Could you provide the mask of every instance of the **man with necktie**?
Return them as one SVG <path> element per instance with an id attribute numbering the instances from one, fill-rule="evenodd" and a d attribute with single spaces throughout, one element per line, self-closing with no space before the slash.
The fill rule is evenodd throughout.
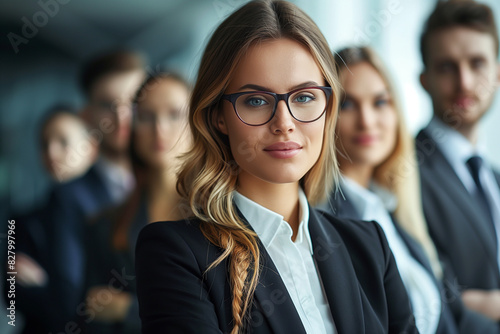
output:
<path id="1" fill-rule="evenodd" d="M 433 117 L 429 124 L 417 135 L 416 143 L 421 179 L 423 206 L 430 233 L 447 270 L 446 282 L 461 288 L 465 305 L 496 320 L 500 321 L 500 276 L 499 267 L 500 209 L 500 175 L 487 161 L 479 139 L 479 122 L 491 106 L 500 78 L 500 66 L 498 62 L 499 38 L 492 11 L 488 6 L 472 1 L 439 2 L 427 21 L 421 39 L 421 51 L 424 68 L 419 80 L 432 99 Z"/>

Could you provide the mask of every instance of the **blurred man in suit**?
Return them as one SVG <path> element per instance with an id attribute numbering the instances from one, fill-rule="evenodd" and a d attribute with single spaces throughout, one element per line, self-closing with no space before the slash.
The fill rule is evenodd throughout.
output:
<path id="1" fill-rule="evenodd" d="M 467 306 L 500 321 L 500 283 L 499 260 L 500 212 L 500 176 L 485 159 L 478 136 L 479 122 L 490 107 L 500 78 L 500 67 L 497 59 L 499 43 L 497 30 L 492 11 L 488 6 L 471 1 L 439 2 L 426 23 L 421 39 L 421 50 L 424 66 L 420 79 L 422 85 L 431 97 L 434 116 L 428 125 L 418 134 L 416 142 L 420 169 L 424 210 L 430 232 L 442 260 L 453 272 L 448 278 L 450 284 L 458 284 L 464 291 L 463 296 Z"/>
<path id="2" fill-rule="evenodd" d="M 19 285 L 17 297 L 17 305 L 26 318 L 25 333 L 67 332 L 78 329 L 77 316 L 84 314 L 84 247 L 83 243 L 84 225 L 88 218 L 104 208 L 122 202 L 135 184 L 132 174 L 128 154 L 128 147 L 132 112 L 131 101 L 144 77 L 144 63 L 142 57 L 134 53 L 121 51 L 101 55 L 90 62 L 82 69 L 81 84 L 87 100 L 81 115 L 89 124 L 89 136 L 85 139 L 100 145 L 100 154 L 98 160 L 85 175 L 67 183 L 56 186 L 53 190 L 47 205 L 29 219 L 22 222 L 21 243 L 17 248 L 18 254 L 17 268 Z"/>

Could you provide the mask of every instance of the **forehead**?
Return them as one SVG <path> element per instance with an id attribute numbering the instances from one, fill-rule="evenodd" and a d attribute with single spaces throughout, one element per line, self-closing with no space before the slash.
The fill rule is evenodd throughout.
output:
<path id="1" fill-rule="evenodd" d="M 356 98 L 356 96 L 360 98 L 366 96 L 370 97 L 374 95 L 378 95 L 387 91 L 387 86 L 384 80 L 380 74 L 372 65 L 365 61 L 355 64 L 343 69 L 341 72 L 341 82 L 346 94 Z"/>
<path id="2" fill-rule="evenodd" d="M 460 60 L 480 56 L 489 59 L 495 59 L 497 52 L 495 49 L 495 40 L 491 34 L 466 27 L 457 26 L 438 30 L 430 35 L 428 41 L 428 56 L 429 61 L 438 61 L 442 59 Z"/>
<path id="3" fill-rule="evenodd" d="M 296 86 L 308 81 L 313 81 L 320 85 L 325 84 L 320 68 L 309 50 L 303 45 L 290 39 L 284 38 L 279 39 L 270 40 L 255 44 L 250 47 L 239 62 L 230 80 L 228 88 L 228 92 L 232 93 L 238 90 L 242 86 L 248 84 L 253 84 L 265 87 L 277 93 L 284 93 L 290 90 Z"/>
<path id="4" fill-rule="evenodd" d="M 85 126 L 82 120 L 76 116 L 70 115 L 62 114 L 56 116 L 52 119 L 44 126 L 43 131 L 44 135 L 48 136 L 63 133 L 70 133 L 77 132 L 85 130 Z"/>
<path id="5" fill-rule="evenodd" d="M 142 70 L 135 70 L 126 72 L 112 73 L 104 76 L 98 79 L 91 90 L 91 94 L 94 98 L 98 98 L 112 100 L 127 99 L 132 97 L 135 93 L 140 84 L 144 78 L 144 74 Z"/>
<path id="6" fill-rule="evenodd" d="M 159 78 L 158 80 L 151 83 L 144 87 L 139 99 L 138 104 L 143 104 L 147 105 L 152 104 L 156 105 L 171 104 L 182 104 L 186 103 L 188 96 L 188 90 L 186 86 L 179 82 L 173 79 L 167 78 Z"/>

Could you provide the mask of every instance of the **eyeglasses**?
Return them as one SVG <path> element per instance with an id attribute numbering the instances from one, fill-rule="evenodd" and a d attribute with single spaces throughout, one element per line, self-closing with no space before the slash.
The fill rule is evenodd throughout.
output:
<path id="1" fill-rule="evenodd" d="M 101 100 L 97 100 L 99 101 L 92 102 L 92 104 L 96 109 L 98 112 L 102 113 L 113 114 L 117 114 L 125 107 L 127 111 L 131 109 L 132 105 L 129 103 L 121 103 L 109 101 Z"/>
<path id="2" fill-rule="evenodd" d="M 154 128 L 157 124 L 166 123 L 171 124 L 178 123 L 185 120 L 186 116 L 183 116 L 187 113 L 182 108 L 176 109 L 172 108 L 161 112 L 149 110 L 140 110 L 136 107 L 132 110 L 134 110 L 134 123 L 136 127 L 145 128 Z"/>
<path id="3" fill-rule="evenodd" d="M 232 102 L 235 113 L 242 122 L 248 125 L 255 126 L 263 125 L 267 123 L 274 117 L 279 101 L 284 100 L 292 117 L 298 121 L 306 123 L 313 122 L 317 120 L 325 113 L 328 102 L 332 92 L 332 87 L 317 86 L 297 89 L 285 94 L 279 94 L 263 91 L 258 91 L 242 92 L 222 95 L 222 99 Z"/>

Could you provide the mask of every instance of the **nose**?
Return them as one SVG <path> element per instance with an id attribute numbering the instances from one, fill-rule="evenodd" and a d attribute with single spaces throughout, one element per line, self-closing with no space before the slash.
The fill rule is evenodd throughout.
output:
<path id="1" fill-rule="evenodd" d="M 364 104 L 359 107 L 358 118 L 358 126 L 362 129 L 366 129 L 373 125 L 375 121 L 375 114 L 372 106 L 368 104 Z"/>
<path id="2" fill-rule="evenodd" d="M 167 120 L 160 116 L 158 116 L 155 121 L 154 124 L 154 132 L 157 134 L 163 134 L 169 130 L 170 126 L 169 122 Z"/>
<path id="3" fill-rule="evenodd" d="M 130 105 L 128 104 L 124 104 L 124 103 L 118 105 L 116 111 L 116 118 L 118 125 L 127 125 L 130 123 L 132 114 L 132 109 Z"/>
<path id="4" fill-rule="evenodd" d="M 275 133 L 289 133 L 294 131 L 295 127 L 294 119 L 291 114 L 285 101 L 278 101 L 275 114 L 273 118 L 270 123 L 272 132 Z"/>
<path id="5" fill-rule="evenodd" d="M 467 66 L 460 66 L 458 70 L 458 76 L 457 80 L 458 88 L 461 92 L 471 92 L 474 88 L 474 77 L 472 72 L 471 69 L 467 68 Z"/>
<path id="6" fill-rule="evenodd" d="M 61 144 L 54 140 L 53 140 L 48 143 L 47 142 L 46 154 L 49 160 L 58 160 L 63 154 L 64 149 L 63 148 Z"/>

